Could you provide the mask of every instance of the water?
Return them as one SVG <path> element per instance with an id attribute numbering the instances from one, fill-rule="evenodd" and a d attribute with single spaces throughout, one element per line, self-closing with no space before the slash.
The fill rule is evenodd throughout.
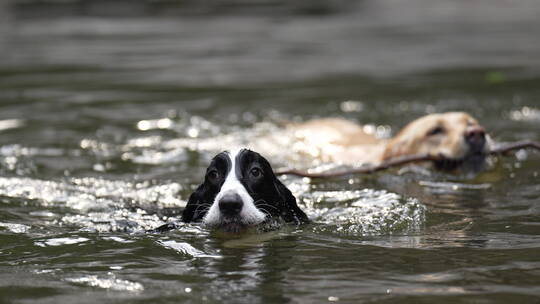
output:
<path id="1" fill-rule="evenodd" d="M 503 2 L 401 1 L 361 1 L 354 6 L 335 0 L 330 8 L 288 5 L 244 6 L 242 10 L 160 10 L 166 1 L 156 1 L 153 9 L 135 4 L 120 6 L 128 9 L 73 11 L 69 1 L 47 7 L 20 2 L 16 5 L 0 4 L 0 300 L 17 303 L 175 302 L 244 303 L 271 302 L 401 302 L 405 303 L 532 302 L 540 299 L 540 154 L 522 151 L 516 155 L 494 159 L 490 169 L 477 176 L 450 176 L 411 168 L 340 179 L 321 180 L 281 177 L 314 223 L 299 228 L 285 227 L 277 231 L 232 238 L 197 225 L 183 224 L 178 230 L 163 234 L 145 232 L 179 216 L 189 194 L 200 181 L 211 157 L 221 149 L 277 133 L 285 121 L 303 121 L 313 117 L 340 116 L 372 125 L 381 136 L 388 136 L 416 117 L 435 111 L 464 110 L 477 117 L 497 141 L 540 140 L 540 39 L 537 1 Z M 286 156 L 279 148 L 262 150 L 276 168 L 326 165 Z"/>

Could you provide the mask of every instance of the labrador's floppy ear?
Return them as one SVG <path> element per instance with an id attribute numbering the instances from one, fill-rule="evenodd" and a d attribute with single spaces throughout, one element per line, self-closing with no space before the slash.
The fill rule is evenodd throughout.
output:
<path id="1" fill-rule="evenodd" d="M 182 214 L 182 221 L 187 223 L 192 222 L 201 221 L 205 214 L 208 209 L 204 204 L 207 203 L 212 203 L 205 201 L 204 194 L 207 190 L 203 182 L 190 196 L 188 202 Z"/>
<path id="2" fill-rule="evenodd" d="M 310 222 L 307 216 L 297 205 L 296 199 L 288 188 L 280 181 L 274 176 L 274 184 L 279 196 L 279 201 L 281 209 L 281 216 L 285 221 L 289 223 L 293 223 L 298 225 Z"/>

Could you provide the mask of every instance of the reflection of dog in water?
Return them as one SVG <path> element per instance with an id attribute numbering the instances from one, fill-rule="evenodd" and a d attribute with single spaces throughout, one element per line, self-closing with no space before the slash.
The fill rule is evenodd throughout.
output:
<path id="1" fill-rule="evenodd" d="M 463 112 L 447 112 L 449 113 L 432 114 L 416 119 L 407 125 L 392 138 L 388 139 L 379 139 L 372 135 L 365 132 L 363 127 L 344 119 L 336 118 L 318 119 L 299 124 L 289 125 L 288 130 L 294 133 L 295 149 L 303 149 L 305 153 L 318 157 L 324 160 L 356 165 L 367 164 L 375 165 L 393 158 L 411 155 L 428 154 L 438 159 L 432 163 L 436 169 L 449 170 L 461 169 L 478 170 L 484 167 L 486 154 L 489 150 L 490 139 L 486 134 L 485 129 L 472 117 L 468 114 Z"/>
<path id="2" fill-rule="evenodd" d="M 227 232 L 238 232 L 247 228 L 278 220 L 299 225 L 308 222 L 307 216 L 297 205 L 295 197 L 275 176 L 271 167 L 267 160 L 259 154 L 249 150 L 244 149 L 234 152 L 223 152 L 214 157 L 207 169 L 204 181 L 190 197 L 182 216 L 182 222 L 201 222 L 208 226 L 223 230 Z"/>

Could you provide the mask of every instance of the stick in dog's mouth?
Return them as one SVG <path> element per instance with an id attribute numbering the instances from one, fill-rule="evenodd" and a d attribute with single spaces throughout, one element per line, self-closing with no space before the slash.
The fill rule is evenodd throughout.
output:
<path id="1" fill-rule="evenodd" d="M 371 166 L 367 166 L 335 172 L 312 173 L 294 169 L 277 170 L 276 175 L 292 175 L 301 177 L 316 178 L 328 178 L 345 176 L 357 174 L 368 174 L 403 165 L 421 162 L 430 161 L 434 162 L 436 166 L 442 166 L 436 168 L 450 171 L 455 169 L 464 164 L 475 166 L 482 166 L 485 158 L 489 155 L 505 155 L 511 151 L 529 148 L 540 151 L 540 142 L 526 140 L 524 141 L 500 144 L 493 148 L 487 153 L 477 153 L 471 154 L 462 159 L 450 159 L 443 157 L 423 154 L 421 155 L 412 155 L 395 158 L 384 162 L 378 165 Z"/>
<path id="2" fill-rule="evenodd" d="M 477 172 L 481 171 L 485 167 L 487 154 L 485 153 L 477 152 L 468 154 L 463 157 L 458 159 L 450 158 L 444 156 L 440 156 L 440 158 L 432 161 L 436 169 L 442 171 L 451 172 L 462 168 L 468 171 Z"/>

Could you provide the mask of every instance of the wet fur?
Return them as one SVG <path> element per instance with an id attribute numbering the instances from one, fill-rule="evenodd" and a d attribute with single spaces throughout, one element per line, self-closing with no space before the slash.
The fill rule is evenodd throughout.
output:
<path id="1" fill-rule="evenodd" d="M 298 206 L 295 198 L 290 191 L 276 178 L 268 161 L 258 153 L 248 150 L 241 150 L 236 157 L 236 163 L 235 168 L 230 168 L 231 162 L 229 152 L 223 152 L 214 157 L 208 169 L 203 182 L 190 197 L 182 216 L 182 222 L 204 222 L 208 217 L 208 212 L 215 201 L 225 181 L 224 177 L 218 181 L 212 181 L 209 175 L 211 171 L 217 170 L 225 177 L 229 174 L 236 174 L 236 176 L 251 198 L 255 207 L 265 215 L 264 223 L 280 221 L 297 225 L 308 222 L 308 218 Z M 222 218 L 219 223 L 210 225 L 227 232 L 238 232 L 250 226 L 257 226 L 244 223 L 241 218 Z M 260 168 L 262 175 L 259 179 L 249 176 L 250 170 L 255 167 Z"/>

